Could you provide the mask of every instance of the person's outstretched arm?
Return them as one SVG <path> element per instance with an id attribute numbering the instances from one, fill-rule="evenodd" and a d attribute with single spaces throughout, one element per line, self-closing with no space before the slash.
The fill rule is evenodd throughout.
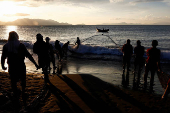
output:
<path id="1" fill-rule="evenodd" d="M 5 48 L 5 45 L 3 48 L 1 59 L 1 66 L 3 70 L 4 70 L 8 69 L 4 66 L 5 60 L 7 56 L 7 52 Z"/>
<path id="2" fill-rule="evenodd" d="M 35 61 L 30 53 L 29 52 L 30 55 L 28 57 L 31 62 L 36 66 L 36 67 L 38 71 L 39 67 Z"/>
<path id="3" fill-rule="evenodd" d="M 39 67 L 32 56 L 28 51 L 25 46 L 24 44 L 23 46 L 25 53 L 26 56 L 36 67 L 38 71 Z"/>

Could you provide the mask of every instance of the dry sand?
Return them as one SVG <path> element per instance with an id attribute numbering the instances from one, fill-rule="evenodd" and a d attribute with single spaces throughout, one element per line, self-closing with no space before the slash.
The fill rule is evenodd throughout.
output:
<path id="1" fill-rule="evenodd" d="M 149 112 L 166 113 L 170 112 L 170 107 L 169 99 L 165 102 L 161 101 L 161 95 L 150 94 L 141 90 L 136 91 L 124 88 L 120 88 L 117 86 L 112 85 L 101 80 L 91 75 L 85 74 L 67 74 L 65 75 L 49 75 L 51 83 L 47 84 L 48 92 L 45 96 L 45 98 L 41 99 L 33 108 L 31 112 L 37 112 L 42 113 L 46 112 L 50 113 L 73 113 L 71 112 L 78 113 L 102 113 L 100 112 L 109 113 L 142 113 Z M 37 95 L 40 94 L 44 84 L 43 78 L 37 77 L 33 74 L 27 74 L 27 84 L 26 91 L 29 97 L 27 101 L 28 105 Z M 1 72 L 0 75 L 1 84 L 0 85 L 1 91 L 11 92 L 10 82 L 8 73 Z M 7 107 L 0 111 L 3 112 L 12 112 L 12 108 Z M 21 99 L 21 106 L 24 106 Z"/>

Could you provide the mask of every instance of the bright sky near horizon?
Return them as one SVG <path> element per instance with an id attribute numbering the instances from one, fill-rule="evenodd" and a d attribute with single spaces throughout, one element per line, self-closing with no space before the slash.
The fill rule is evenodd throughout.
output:
<path id="1" fill-rule="evenodd" d="M 66 22 L 73 25 L 80 24 L 92 25 L 101 24 L 127 23 L 140 24 L 152 24 L 156 23 L 159 24 L 170 25 L 170 0 L 0 0 L 0 21 L 4 22 L 13 21 L 19 19 L 25 18 L 34 19 L 42 19 L 49 20 L 49 19 L 57 21 L 61 23 L 62 22 Z"/>

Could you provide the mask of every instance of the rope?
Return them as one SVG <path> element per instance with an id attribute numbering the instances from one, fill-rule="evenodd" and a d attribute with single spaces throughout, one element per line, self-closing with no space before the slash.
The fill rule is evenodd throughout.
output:
<path id="1" fill-rule="evenodd" d="M 80 41 L 83 42 L 91 38 L 97 36 L 101 36 L 99 35 L 94 35 L 90 37 L 85 39 L 86 40 Z"/>
<path id="2" fill-rule="evenodd" d="M 109 37 L 107 38 L 111 39 L 112 42 L 121 49 L 121 47 L 108 35 L 103 35 L 102 33 L 102 36 L 104 36 Z M 85 39 L 82 41 L 80 42 L 83 42 L 87 40 L 96 36 L 101 36 L 101 35 L 94 35 L 90 37 Z"/>

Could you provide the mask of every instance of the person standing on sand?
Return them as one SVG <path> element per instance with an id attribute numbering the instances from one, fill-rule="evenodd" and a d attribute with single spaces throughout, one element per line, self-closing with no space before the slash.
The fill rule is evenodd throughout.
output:
<path id="1" fill-rule="evenodd" d="M 130 40 L 129 38 L 126 42 L 126 44 L 124 44 L 121 50 L 123 53 L 123 75 L 125 71 L 125 67 L 127 64 L 127 72 L 129 72 L 130 63 L 131 57 L 133 53 L 133 48 L 131 44 L 130 45 Z"/>
<path id="2" fill-rule="evenodd" d="M 12 32 L 9 32 L 8 42 L 3 46 L 3 49 L 1 59 L 1 65 L 3 70 L 5 70 L 7 69 L 4 65 L 6 57 L 7 58 L 8 68 L 9 76 L 10 74 L 11 84 L 12 90 L 15 98 L 19 103 L 19 90 L 17 88 L 17 83 L 20 79 L 21 82 L 22 90 L 22 98 L 25 105 L 26 105 L 26 96 L 25 92 L 26 82 L 26 67 L 24 61 L 26 56 L 30 61 L 35 65 L 38 70 L 39 68 L 39 67 L 31 55 L 26 48 L 24 44 L 20 43 L 18 34 L 14 31 L 10 31 Z M 17 108 L 17 103 L 15 104 Z"/>
<path id="3" fill-rule="evenodd" d="M 60 45 L 58 40 L 56 40 L 55 43 L 55 47 L 57 56 L 59 61 L 61 61 L 61 60 L 63 56 L 62 57 L 62 52 L 61 45 Z"/>
<path id="4" fill-rule="evenodd" d="M 33 48 L 33 52 L 38 55 L 38 61 L 40 68 L 42 68 L 43 73 L 44 75 L 44 79 L 45 83 L 49 82 L 48 74 L 47 67 L 48 69 L 49 60 L 48 49 L 46 44 L 44 40 L 43 42 L 43 37 L 39 32 L 36 36 L 37 41 L 34 43 Z"/>
<path id="5" fill-rule="evenodd" d="M 53 74 L 55 74 L 55 68 L 56 70 L 55 61 L 54 52 L 52 44 L 49 43 L 50 39 L 49 37 L 46 37 L 46 43 L 48 51 L 49 59 L 49 65 L 48 63 L 49 72 L 51 70 L 50 63 L 51 61 L 53 65 Z"/>
<path id="6" fill-rule="evenodd" d="M 136 71 L 137 66 L 139 66 L 138 69 L 138 74 L 139 76 L 142 69 L 142 67 L 144 64 L 144 57 L 143 57 L 145 50 L 144 52 L 144 48 L 145 47 L 141 46 L 141 44 L 140 40 L 137 40 L 137 45 L 134 49 L 134 53 L 135 57 L 134 66 L 135 67 L 134 72 Z"/>
<path id="7" fill-rule="evenodd" d="M 154 90 L 153 89 L 153 85 L 155 72 L 158 71 L 156 70 L 160 71 L 160 49 L 157 49 L 156 46 L 158 45 L 158 41 L 157 40 L 153 40 L 152 43 L 152 48 L 147 49 L 146 53 L 147 57 L 146 63 L 145 66 L 144 82 L 144 88 L 145 90 L 147 86 L 147 82 L 148 72 L 151 71 L 150 86 L 150 91 Z"/>

